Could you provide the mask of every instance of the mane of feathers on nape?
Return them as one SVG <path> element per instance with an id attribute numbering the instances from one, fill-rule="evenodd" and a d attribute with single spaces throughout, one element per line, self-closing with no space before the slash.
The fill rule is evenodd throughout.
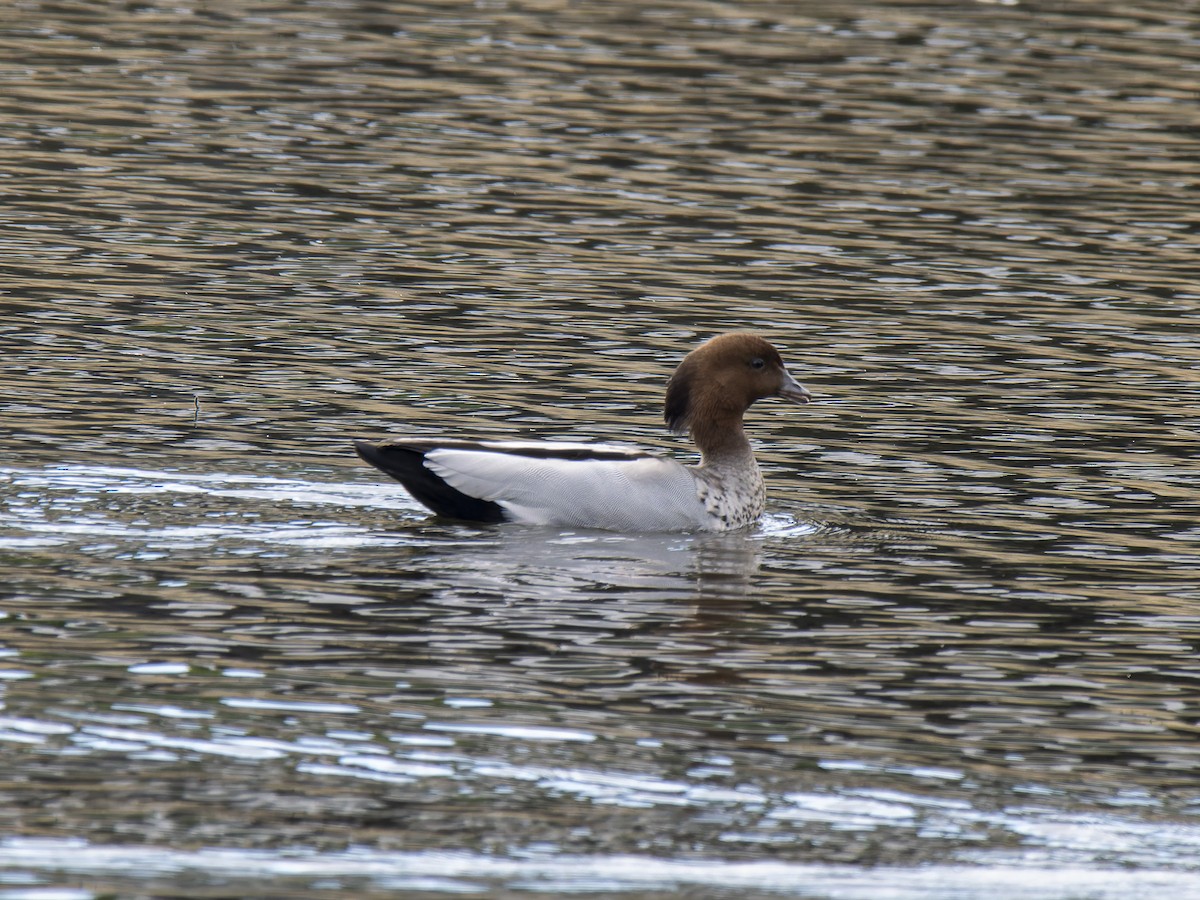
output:
<path id="1" fill-rule="evenodd" d="M 678 434 L 686 434 L 690 430 L 692 422 L 692 412 L 691 365 L 686 357 L 668 381 L 664 405 L 664 420 L 671 431 Z"/>

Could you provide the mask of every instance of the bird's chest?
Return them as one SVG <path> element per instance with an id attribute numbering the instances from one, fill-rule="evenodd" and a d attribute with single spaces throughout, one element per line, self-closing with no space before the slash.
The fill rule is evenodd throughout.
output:
<path id="1" fill-rule="evenodd" d="M 756 521 L 761 515 L 765 506 L 765 486 L 757 464 L 751 466 L 708 471 L 699 480 L 699 495 L 707 513 L 712 519 L 716 528 L 722 530 L 738 528 Z"/>

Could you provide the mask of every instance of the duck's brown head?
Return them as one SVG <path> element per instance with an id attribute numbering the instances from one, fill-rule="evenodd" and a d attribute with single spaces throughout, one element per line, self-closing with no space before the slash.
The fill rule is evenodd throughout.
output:
<path id="1" fill-rule="evenodd" d="M 671 430 L 680 433 L 726 424 L 733 420 L 739 423 L 744 412 L 757 400 L 769 397 L 778 397 L 799 403 L 808 403 L 812 397 L 807 389 L 793 378 L 785 367 L 778 351 L 767 341 L 753 334 L 739 332 L 722 334 L 709 340 L 686 356 L 668 382 L 664 411 L 665 421 Z"/>

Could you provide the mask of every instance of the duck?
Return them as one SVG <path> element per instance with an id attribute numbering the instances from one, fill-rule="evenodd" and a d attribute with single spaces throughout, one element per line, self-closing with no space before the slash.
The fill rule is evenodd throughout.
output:
<path id="1" fill-rule="evenodd" d="M 353 442 L 357 453 L 366 462 L 399 481 L 415 500 L 439 516 L 478 523 L 516 522 L 536 525 L 629 532 L 727 531 L 752 525 L 764 513 L 766 494 L 763 478 L 744 428 L 743 415 L 758 399 L 777 398 L 804 405 L 813 395 L 789 373 L 777 349 L 764 338 L 745 332 L 730 332 L 713 337 L 686 354 L 667 382 L 663 411 L 665 423 L 672 432 L 689 435 L 701 454 L 699 464 L 687 465 L 655 451 L 620 444 L 403 438 Z"/>

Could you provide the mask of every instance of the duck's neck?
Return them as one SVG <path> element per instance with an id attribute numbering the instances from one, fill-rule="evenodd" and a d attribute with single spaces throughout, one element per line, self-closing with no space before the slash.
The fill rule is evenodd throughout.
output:
<path id="1" fill-rule="evenodd" d="M 692 437 L 701 454 L 701 467 L 711 469 L 746 468 L 756 466 L 752 448 L 745 433 L 741 413 L 703 419 L 692 428 Z"/>

